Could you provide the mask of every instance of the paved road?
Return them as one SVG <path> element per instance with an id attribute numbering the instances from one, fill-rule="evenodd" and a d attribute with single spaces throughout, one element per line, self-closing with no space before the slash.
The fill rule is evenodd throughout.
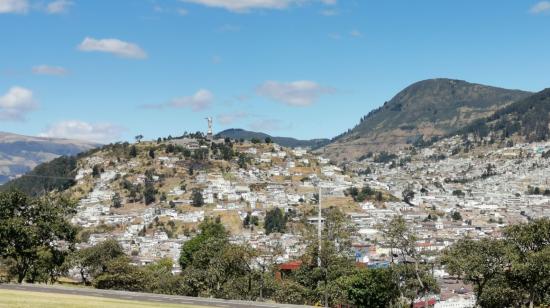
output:
<path id="1" fill-rule="evenodd" d="M 124 291 L 104 290 L 85 288 L 73 288 L 61 286 L 42 285 L 30 284 L 0 284 L 0 289 L 25 291 L 64 294 L 110 298 L 125 300 L 178 304 L 183 304 L 210 307 L 237 308 L 262 307 L 285 308 L 309 307 L 310 306 L 287 305 L 245 301 L 238 301 L 190 297 L 131 292 Z"/>

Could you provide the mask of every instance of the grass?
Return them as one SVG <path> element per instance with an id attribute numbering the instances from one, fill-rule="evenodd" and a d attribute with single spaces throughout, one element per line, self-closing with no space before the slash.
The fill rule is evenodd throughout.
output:
<path id="1" fill-rule="evenodd" d="M 154 302 L 146 302 L 105 298 L 97 297 L 74 295 L 45 293 L 39 292 L 18 291 L 12 290 L 0 290 L 0 308 L 8 307 L 13 308 L 33 308 L 35 307 L 48 308 L 132 308 L 136 307 L 140 308 L 151 308 L 155 307 L 162 308 L 198 308 L 207 306 L 200 306 L 180 304 L 169 304 Z"/>

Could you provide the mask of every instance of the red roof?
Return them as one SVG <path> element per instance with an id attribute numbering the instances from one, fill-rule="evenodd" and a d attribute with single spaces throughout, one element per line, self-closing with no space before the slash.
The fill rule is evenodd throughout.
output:
<path id="1" fill-rule="evenodd" d="M 423 301 L 418 301 L 420 302 L 415 302 L 413 306 L 415 308 L 423 308 L 425 306 L 425 302 Z M 428 301 L 428 305 L 430 306 L 434 306 L 436 302 L 436 300 L 434 299 L 429 299 Z"/>
<path id="2" fill-rule="evenodd" d="M 302 262 L 301 260 L 295 260 L 297 261 L 292 261 L 279 265 L 279 269 L 282 270 L 295 270 L 299 268 L 301 266 Z"/>

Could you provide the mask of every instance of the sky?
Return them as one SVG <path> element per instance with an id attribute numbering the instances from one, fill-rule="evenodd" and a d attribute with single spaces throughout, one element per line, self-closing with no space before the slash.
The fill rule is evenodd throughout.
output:
<path id="1" fill-rule="evenodd" d="M 239 128 L 298 138 L 331 138 L 353 127 L 362 116 L 381 105 L 410 84 L 425 79 L 443 77 L 508 88 L 537 91 L 550 87 L 550 1 L 454 0 L 392 0 L 92 0 L 0 0 L 0 131 L 37 136 L 73 138 L 105 143 L 132 139 L 140 133 L 149 139 L 206 130 L 206 117 L 213 117 L 215 132 L 228 128 Z"/>

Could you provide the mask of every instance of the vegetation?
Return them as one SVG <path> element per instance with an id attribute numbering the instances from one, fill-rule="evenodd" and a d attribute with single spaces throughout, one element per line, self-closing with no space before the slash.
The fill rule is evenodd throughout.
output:
<path id="1" fill-rule="evenodd" d="M 548 305 L 550 301 L 550 252 L 550 220 L 545 218 L 532 221 L 528 224 L 513 225 L 506 228 L 503 239 L 483 239 L 479 240 L 467 239 L 461 240 L 445 251 L 441 260 L 451 274 L 461 278 L 465 282 L 473 284 L 478 304 L 484 307 L 499 307 L 528 305 L 532 307 L 540 305 Z"/>

